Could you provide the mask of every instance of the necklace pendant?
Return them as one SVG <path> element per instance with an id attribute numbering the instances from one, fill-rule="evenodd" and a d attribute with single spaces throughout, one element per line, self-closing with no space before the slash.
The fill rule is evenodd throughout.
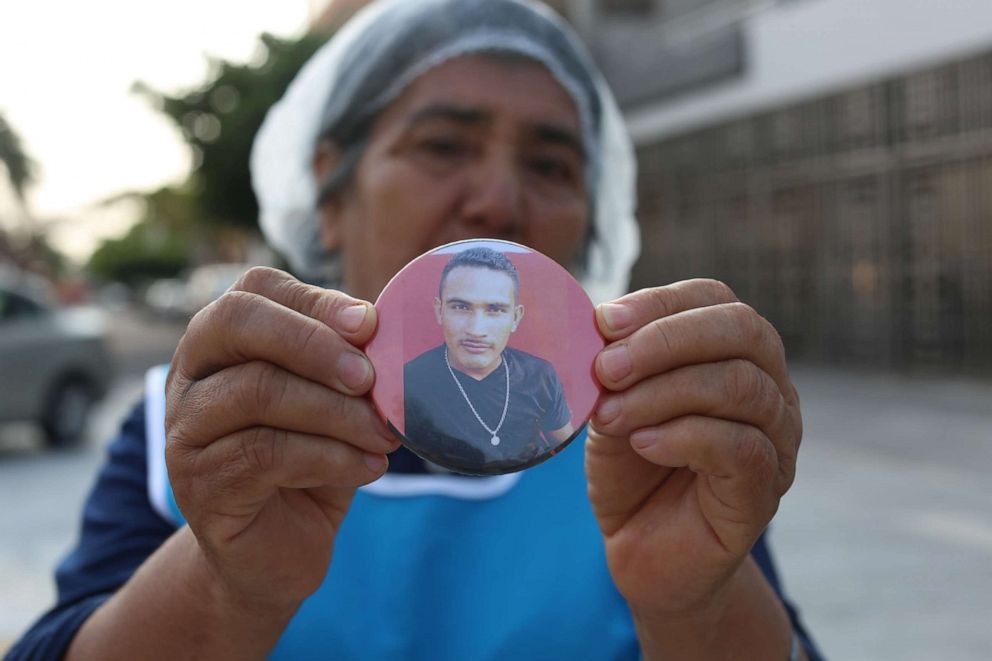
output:
<path id="1" fill-rule="evenodd" d="M 500 442 L 500 440 L 499 436 L 494 434 L 491 440 L 491 444 L 494 446 L 498 446 Z"/>

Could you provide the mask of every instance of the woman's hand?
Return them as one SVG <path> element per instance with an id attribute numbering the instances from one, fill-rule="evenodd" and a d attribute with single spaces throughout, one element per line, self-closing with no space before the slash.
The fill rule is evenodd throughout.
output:
<path id="1" fill-rule="evenodd" d="M 166 420 L 168 469 L 176 499 L 216 578 L 235 603 L 277 613 L 292 612 L 324 579 L 331 557 L 333 541 L 357 487 L 377 479 L 387 468 L 386 454 L 399 445 L 363 396 L 373 384 L 373 369 L 359 348 L 369 339 L 377 323 L 373 306 L 338 292 L 302 284 L 284 272 L 254 267 L 226 293 L 194 317 L 174 356 L 168 382 Z"/>
<path id="2" fill-rule="evenodd" d="M 595 370 L 606 391 L 590 424 L 586 461 L 590 498 L 605 541 L 611 575 L 639 622 L 674 622 L 700 614 L 720 612 L 718 606 L 746 582 L 753 583 L 754 567 L 748 565 L 748 552 L 776 511 L 781 497 L 792 484 L 802 428 L 798 397 L 788 375 L 781 340 L 772 326 L 751 308 L 739 302 L 728 287 L 716 281 L 695 280 L 633 293 L 597 308 L 598 325 L 610 343 L 597 358 Z"/>

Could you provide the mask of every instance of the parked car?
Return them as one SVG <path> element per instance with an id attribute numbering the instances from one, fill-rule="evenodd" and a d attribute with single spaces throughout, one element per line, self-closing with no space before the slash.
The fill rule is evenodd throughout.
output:
<path id="1" fill-rule="evenodd" d="M 94 308 L 60 308 L 50 305 L 18 280 L 0 278 L 0 423 L 19 421 L 34 421 L 39 424 L 50 447 L 67 447 L 78 443 L 84 436 L 87 420 L 93 407 L 105 394 L 112 377 L 112 364 L 104 342 L 105 323 L 102 313 Z"/>
<path id="2" fill-rule="evenodd" d="M 190 319 L 201 309 L 225 293 L 252 264 L 240 263 L 214 263 L 199 266 L 194 268 L 180 278 L 169 278 L 156 280 L 146 289 L 143 300 L 147 310 L 157 317 L 165 319 Z"/>
<path id="3" fill-rule="evenodd" d="M 167 278 L 154 281 L 145 291 L 144 302 L 147 310 L 156 316 L 165 319 L 187 319 L 191 316 L 188 303 L 189 296 L 187 290 L 188 286 L 185 280 L 174 278 Z"/>
<path id="4" fill-rule="evenodd" d="M 189 275 L 185 302 L 190 317 L 225 293 L 240 277 L 244 272 L 251 268 L 252 264 L 234 263 L 217 263 L 200 266 L 192 270 Z"/>

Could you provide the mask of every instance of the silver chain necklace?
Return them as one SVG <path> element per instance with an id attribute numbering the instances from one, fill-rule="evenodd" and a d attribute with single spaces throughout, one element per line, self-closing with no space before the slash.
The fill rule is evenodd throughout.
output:
<path id="1" fill-rule="evenodd" d="M 466 392 L 454 372 L 449 361 L 447 347 L 445 347 L 444 357 L 447 368 L 460 392 L 475 417 L 480 424 L 491 436 L 491 445 L 496 446 L 500 444 L 500 438 L 498 432 L 504 423 L 508 409 L 509 395 L 509 371 L 506 359 L 502 358 L 506 379 L 506 392 L 502 414 L 498 424 L 493 430 L 485 423 L 471 402 Z"/>

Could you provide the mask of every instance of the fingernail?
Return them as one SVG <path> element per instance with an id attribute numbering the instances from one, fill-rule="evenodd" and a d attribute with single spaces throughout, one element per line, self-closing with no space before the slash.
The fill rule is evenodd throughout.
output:
<path id="1" fill-rule="evenodd" d="M 384 452 L 389 453 L 395 451 L 401 445 L 401 441 L 394 435 L 395 434 L 387 429 L 379 435 L 383 441 L 383 445 L 385 448 Z"/>
<path id="2" fill-rule="evenodd" d="M 608 424 L 617 418 L 621 411 L 621 403 L 619 397 L 610 397 L 601 403 L 597 411 L 597 420 L 603 424 Z"/>
<path id="3" fill-rule="evenodd" d="M 630 437 L 630 441 L 633 448 L 642 450 L 650 447 L 656 443 L 658 439 L 658 434 L 656 430 L 652 429 L 642 429 L 635 431 Z"/>
<path id="4" fill-rule="evenodd" d="M 385 452 L 388 453 L 396 450 L 401 445 L 401 441 L 393 431 L 391 431 L 387 425 L 382 423 L 377 420 L 374 425 L 379 436 L 384 442 L 386 448 Z"/>
<path id="5" fill-rule="evenodd" d="M 359 390 L 367 383 L 371 375 L 371 366 L 365 357 L 357 353 L 346 351 L 340 357 L 338 363 L 338 377 L 345 386 L 354 390 Z"/>
<path id="6" fill-rule="evenodd" d="M 368 453 L 364 453 L 364 460 L 369 470 L 376 474 L 381 473 L 384 471 L 387 465 L 388 461 L 385 456 L 377 454 Z"/>
<path id="7" fill-rule="evenodd" d="M 632 372 L 632 363 L 629 351 L 626 344 L 618 344 L 610 347 L 602 352 L 599 359 L 602 370 L 608 378 L 614 381 L 620 381 Z"/>
<path id="8" fill-rule="evenodd" d="M 368 310 L 366 305 L 362 304 L 357 304 L 340 309 L 337 315 L 337 322 L 340 329 L 345 332 L 350 333 L 356 333 L 361 327 L 367 315 Z"/>
<path id="9" fill-rule="evenodd" d="M 399 442 L 395 437 L 390 438 L 385 436 L 379 436 L 374 442 L 375 449 L 387 454 L 394 451 Z"/>
<path id="10" fill-rule="evenodd" d="M 600 309 L 604 320 L 609 329 L 615 332 L 622 331 L 631 323 L 633 314 L 631 309 L 627 306 L 613 303 L 606 303 L 601 305 Z"/>

